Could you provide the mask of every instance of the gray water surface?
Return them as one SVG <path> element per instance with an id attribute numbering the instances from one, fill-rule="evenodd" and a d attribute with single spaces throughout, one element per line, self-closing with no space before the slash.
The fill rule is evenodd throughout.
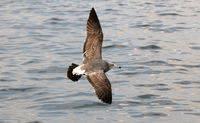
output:
<path id="1" fill-rule="evenodd" d="M 109 1 L 101 0 L 97 1 L 39 0 L 6 0 L 0 2 L 0 122 L 5 123 L 27 122 L 32 123 L 49 123 L 84 122 L 89 123 L 100 122 L 120 122 L 153 123 L 159 122 L 200 123 L 200 12 L 200 2 L 193 0 L 148 0 L 143 1 L 139 0 L 131 1 L 113 0 Z M 95 7 L 101 23 L 104 34 L 103 54 L 103 58 L 108 61 L 116 64 L 122 66 L 122 69 L 115 69 L 108 72 L 107 75 L 112 84 L 113 96 L 113 105 L 108 105 L 103 103 L 96 97 L 92 88 L 84 76 L 79 82 L 73 82 L 67 79 L 66 74 L 67 67 L 73 62 L 78 64 L 82 64 L 82 48 L 85 37 L 85 27 L 91 7 Z"/>

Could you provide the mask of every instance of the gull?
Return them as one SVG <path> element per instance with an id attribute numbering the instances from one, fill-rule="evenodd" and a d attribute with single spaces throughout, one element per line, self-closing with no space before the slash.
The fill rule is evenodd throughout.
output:
<path id="1" fill-rule="evenodd" d="M 102 59 L 102 52 L 101 54 L 103 39 L 103 34 L 100 23 L 94 8 L 93 7 L 90 11 L 89 17 L 86 26 L 86 39 L 84 43 L 83 50 L 83 63 L 82 65 L 78 65 L 74 63 L 72 63 L 69 67 L 67 72 L 67 76 L 70 80 L 74 81 L 78 81 L 82 76 L 83 75 L 85 75 L 87 79 L 93 88 L 96 94 L 96 95 L 102 102 L 110 104 L 112 103 L 112 93 L 111 84 L 109 80 L 105 74 L 108 71 L 113 68 L 121 68 L 120 66 L 116 66 L 115 64 L 107 62 L 103 60 Z"/>

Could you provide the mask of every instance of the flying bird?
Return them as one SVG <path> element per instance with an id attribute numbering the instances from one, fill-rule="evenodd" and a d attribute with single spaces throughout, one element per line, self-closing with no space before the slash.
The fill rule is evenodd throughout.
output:
<path id="1" fill-rule="evenodd" d="M 105 73 L 111 69 L 116 67 L 117 68 L 122 68 L 119 66 L 114 65 L 116 64 L 105 62 L 107 61 L 102 60 L 102 52 L 101 54 L 103 39 L 103 34 L 100 23 L 94 8 L 93 7 L 90 11 L 89 17 L 86 26 L 86 39 L 84 43 L 83 50 L 83 63 L 82 65 L 78 65 L 74 63 L 72 63 L 69 67 L 67 72 L 67 76 L 70 80 L 74 81 L 78 81 L 82 76 L 82 75 L 86 75 L 86 77 L 89 82 L 93 88 L 96 94 L 96 95 L 102 102 L 110 104 L 112 103 L 112 93 L 111 84 Z"/>

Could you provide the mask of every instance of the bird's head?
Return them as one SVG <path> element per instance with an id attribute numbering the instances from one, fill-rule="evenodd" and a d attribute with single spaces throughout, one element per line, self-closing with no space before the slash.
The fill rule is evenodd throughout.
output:
<path id="1" fill-rule="evenodd" d="M 109 63 L 109 67 L 110 69 L 115 68 L 121 68 L 121 66 L 118 66 L 112 63 Z"/>

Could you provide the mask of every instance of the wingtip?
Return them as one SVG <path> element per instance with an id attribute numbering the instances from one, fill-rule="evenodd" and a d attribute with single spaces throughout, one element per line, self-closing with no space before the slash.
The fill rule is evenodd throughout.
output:
<path id="1" fill-rule="evenodd" d="M 112 104 L 112 98 L 108 100 L 102 100 L 100 99 L 102 102 L 110 105 Z"/>
<path id="2" fill-rule="evenodd" d="M 103 102 L 108 104 L 111 105 L 112 103 L 112 99 L 111 101 Z"/>
<path id="3" fill-rule="evenodd" d="M 93 33 L 91 34 L 96 33 L 102 33 L 101 28 L 100 22 L 98 18 L 97 14 L 94 8 L 94 6 L 90 11 L 88 21 L 87 19 L 86 30 L 87 35 L 88 34 Z"/>
<path id="4" fill-rule="evenodd" d="M 91 11 L 94 10 L 95 10 L 93 6 L 91 10 Z"/>
<path id="5" fill-rule="evenodd" d="M 92 9 L 90 11 L 90 15 L 94 13 L 96 14 L 96 12 L 93 6 Z"/>
<path id="6" fill-rule="evenodd" d="M 93 6 L 90 11 L 90 13 L 96 12 L 95 11 L 94 7 Z"/>
<path id="7" fill-rule="evenodd" d="M 108 92 L 110 93 L 105 93 L 101 91 L 100 92 L 96 92 L 97 97 L 104 103 L 111 104 L 112 104 L 112 93 Z"/>

